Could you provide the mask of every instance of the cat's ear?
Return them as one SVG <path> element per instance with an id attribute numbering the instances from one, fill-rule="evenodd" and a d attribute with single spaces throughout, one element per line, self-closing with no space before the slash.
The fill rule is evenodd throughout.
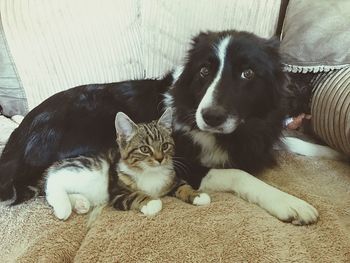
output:
<path id="1" fill-rule="evenodd" d="M 172 127 L 172 112 L 173 112 L 171 107 L 170 107 L 168 108 L 167 108 L 158 121 L 158 124 L 163 126 L 169 129 L 173 128 Z"/>
<path id="2" fill-rule="evenodd" d="M 135 134 L 137 127 L 137 126 L 127 115 L 122 112 L 118 112 L 116 115 L 115 122 L 115 126 L 118 137 L 119 136 L 126 138 L 126 140 L 128 140 Z"/>

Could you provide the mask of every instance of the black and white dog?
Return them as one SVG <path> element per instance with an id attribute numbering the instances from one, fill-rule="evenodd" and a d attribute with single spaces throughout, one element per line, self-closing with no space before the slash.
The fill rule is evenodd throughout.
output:
<path id="1" fill-rule="evenodd" d="M 30 112 L 11 136 L 0 159 L 0 200 L 14 200 L 13 204 L 21 203 L 35 195 L 32 191 L 46 168 L 55 161 L 69 157 L 93 154 L 107 149 L 115 142 L 114 119 L 117 112 L 121 110 L 137 122 L 146 122 L 158 118 L 166 107 L 172 107 L 174 111 L 174 123 L 173 127 L 176 144 L 176 155 L 181 164 L 177 172 L 193 186 L 208 190 L 233 192 L 244 199 L 258 205 L 277 218 L 297 225 L 315 223 L 319 215 L 317 210 L 306 202 L 266 184 L 248 173 L 255 173 L 274 163 L 272 147 L 281 138 L 282 122 L 288 111 L 287 79 L 281 68 L 276 41 L 263 39 L 246 32 L 227 31 L 202 33 L 193 39 L 192 47 L 189 51 L 185 65 L 160 80 L 144 80 L 105 84 L 88 85 L 76 87 L 52 96 Z M 295 142 L 293 148 L 298 148 Z"/>

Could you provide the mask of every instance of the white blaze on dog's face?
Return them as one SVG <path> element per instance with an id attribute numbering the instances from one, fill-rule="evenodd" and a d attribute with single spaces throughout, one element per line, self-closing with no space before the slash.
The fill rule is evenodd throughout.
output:
<path id="1" fill-rule="evenodd" d="M 219 106 L 215 101 L 214 96 L 218 83 L 221 79 L 225 62 L 226 55 L 228 46 L 231 40 L 231 36 L 227 36 L 221 40 L 217 46 L 215 46 L 216 55 L 219 61 L 219 67 L 217 71 L 216 75 L 201 101 L 196 111 L 195 117 L 197 125 L 200 130 L 207 131 L 222 133 L 230 133 L 234 131 L 237 126 L 239 122 L 237 118 L 227 113 L 224 108 Z"/>

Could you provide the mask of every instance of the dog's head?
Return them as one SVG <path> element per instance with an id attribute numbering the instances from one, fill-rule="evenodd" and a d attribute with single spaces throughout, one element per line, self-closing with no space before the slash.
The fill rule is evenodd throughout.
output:
<path id="1" fill-rule="evenodd" d="M 259 118 L 263 117 L 278 106 L 280 98 L 280 90 L 284 85 L 285 77 L 282 71 L 278 51 L 278 41 L 260 38 L 250 33 L 233 31 L 215 32 L 202 33 L 193 39 L 192 47 L 189 51 L 186 64 L 174 72 L 174 87 L 171 92 L 173 103 L 176 109 L 176 121 L 185 127 L 197 128 L 203 131 L 228 134 L 233 132 L 240 124 L 249 118 L 255 117 Z"/>

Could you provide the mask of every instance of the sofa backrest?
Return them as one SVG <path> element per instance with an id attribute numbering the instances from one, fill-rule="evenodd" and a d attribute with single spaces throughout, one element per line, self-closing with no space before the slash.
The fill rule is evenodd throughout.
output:
<path id="1" fill-rule="evenodd" d="M 251 31 L 263 37 L 271 37 L 276 33 L 281 0 L 222 0 L 218 1 L 206 0 L 189 1 L 185 0 L 135 0 L 131 1 L 119 0 L 62 0 L 58 1 L 36 0 L 2 0 L 0 10 L 4 33 L 12 57 L 27 98 L 29 110 L 53 94 L 77 85 L 92 83 L 101 83 L 144 78 L 158 78 L 184 60 L 185 51 L 189 48 L 191 38 L 201 31 L 233 29 Z"/>

